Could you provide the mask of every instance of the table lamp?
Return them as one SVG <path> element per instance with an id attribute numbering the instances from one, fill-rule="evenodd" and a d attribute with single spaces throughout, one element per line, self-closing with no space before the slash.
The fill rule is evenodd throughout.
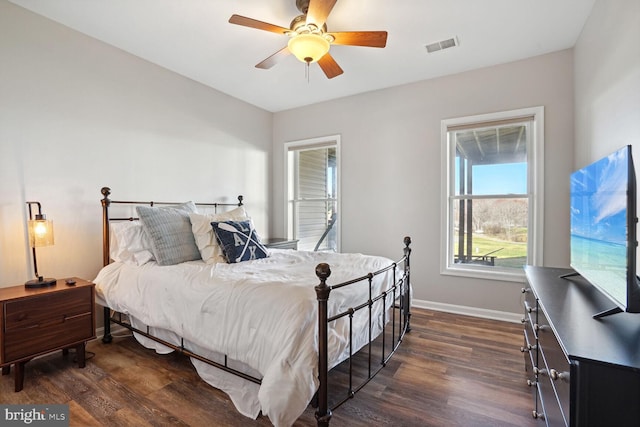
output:
<path id="1" fill-rule="evenodd" d="M 56 284 L 56 279 L 50 278 L 45 278 L 39 275 L 37 266 L 36 247 L 40 247 L 49 246 L 54 244 L 53 225 L 52 221 L 46 219 L 46 215 L 42 213 L 40 202 L 34 201 L 27 201 L 29 215 L 28 226 L 29 245 L 32 249 L 33 265 L 36 279 L 30 280 L 24 283 L 26 288 L 36 288 L 52 286 Z M 33 216 L 32 211 L 32 205 L 37 205 L 38 213 Z"/>

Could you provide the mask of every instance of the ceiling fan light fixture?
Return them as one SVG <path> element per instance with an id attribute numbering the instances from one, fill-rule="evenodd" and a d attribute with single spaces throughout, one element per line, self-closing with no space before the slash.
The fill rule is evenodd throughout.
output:
<path id="1" fill-rule="evenodd" d="M 317 62 L 321 58 L 330 50 L 330 42 L 324 37 L 322 35 L 310 33 L 305 34 L 299 34 L 289 40 L 288 45 L 289 50 L 301 61 L 307 63 Z"/>

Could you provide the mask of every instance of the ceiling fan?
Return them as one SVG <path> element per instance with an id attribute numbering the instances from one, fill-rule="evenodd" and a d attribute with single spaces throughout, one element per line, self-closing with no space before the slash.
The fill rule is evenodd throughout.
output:
<path id="1" fill-rule="evenodd" d="M 282 59 L 291 54 L 295 55 L 299 60 L 308 64 L 317 62 L 327 77 L 331 79 L 343 73 L 341 68 L 329 53 L 330 44 L 384 48 L 386 45 L 387 31 L 327 32 L 326 20 L 337 0 L 296 0 L 296 5 L 302 14 L 293 19 L 289 28 L 282 27 L 250 18 L 234 14 L 229 20 L 230 23 L 289 36 L 288 45 L 256 65 L 256 68 L 269 69 Z"/>

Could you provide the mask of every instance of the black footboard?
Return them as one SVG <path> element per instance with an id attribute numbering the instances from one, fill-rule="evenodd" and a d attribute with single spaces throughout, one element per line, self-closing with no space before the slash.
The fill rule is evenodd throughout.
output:
<path id="1" fill-rule="evenodd" d="M 357 279 L 331 286 L 326 283 L 331 273 L 330 266 L 323 262 L 316 267 L 316 274 L 321 283 L 315 287 L 318 304 L 319 363 L 319 388 L 317 394 L 317 402 L 318 406 L 315 414 L 318 426 L 328 427 L 332 415 L 332 411 L 351 398 L 380 371 L 395 352 L 403 339 L 405 333 L 410 330 L 410 265 L 411 241 L 410 237 L 404 237 L 405 246 L 403 258 L 390 266 Z M 364 309 L 369 309 L 369 345 L 368 375 L 359 385 L 353 386 L 353 374 L 350 364 L 349 375 L 349 387 L 345 397 L 332 407 L 329 407 L 328 360 L 328 333 L 329 323 L 346 316 L 352 319 L 355 312 Z M 328 301 L 331 290 L 358 283 L 364 281 L 369 281 L 369 299 L 362 304 L 330 317 L 328 315 Z M 372 351 L 371 347 L 373 338 L 371 334 L 372 316 L 372 306 L 376 303 L 383 303 L 383 316 L 387 313 L 386 303 L 388 295 L 392 295 L 391 339 L 390 351 L 385 354 L 385 344 L 387 321 L 383 318 L 382 337 L 382 353 L 378 366 L 373 370 L 371 355 Z M 390 270 L 393 270 L 393 286 L 378 295 L 372 295 L 371 288 L 371 282 L 374 276 Z M 397 279 L 397 266 L 402 263 L 403 267 L 399 279 Z M 354 356 L 350 350 L 350 357 Z"/>

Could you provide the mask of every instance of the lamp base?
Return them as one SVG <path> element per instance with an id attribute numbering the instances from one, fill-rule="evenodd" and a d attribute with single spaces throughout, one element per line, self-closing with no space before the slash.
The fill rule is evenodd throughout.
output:
<path id="1" fill-rule="evenodd" d="M 37 279 L 30 280 L 24 283 L 25 288 L 36 288 L 47 287 L 56 285 L 57 281 L 57 279 L 51 278 L 46 278 L 40 277 Z"/>

